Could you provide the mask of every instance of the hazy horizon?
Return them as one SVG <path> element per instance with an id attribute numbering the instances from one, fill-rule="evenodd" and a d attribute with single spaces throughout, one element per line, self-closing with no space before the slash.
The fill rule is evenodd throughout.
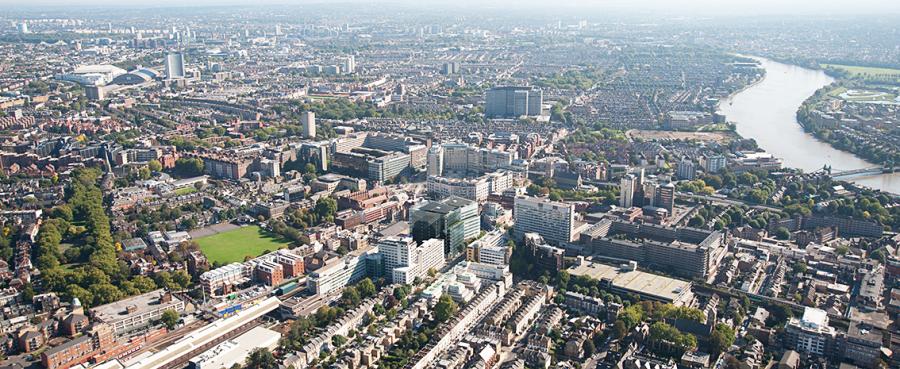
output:
<path id="1" fill-rule="evenodd" d="M 0 0 L 0 5 L 6 7 L 6 12 L 47 8 L 99 7 L 144 8 L 230 6 L 281 6 L 323 4 L 338 6 L 343 3 L 349 3 L 366 6 L 395 5 L 426 9 L 443 8 L 458 8 L 463 11 L 509 7 L 517 11 L 540 10 L 551 10 L 556 14 L 567 13 L 570 9 L 583 16 L 587 12 L 601 13 L 605 11 L 620 12 L 663 13 L 675 16 L 690 15 L 700 16 L 715 15 L 742 16 L 771 15 L 900 15 L 900 1 L 874 0 L 861 0 L 850 3 L 838 0 L 800 0 L 792 1 L 770 0 L 587 0 L 559 0 L 551 2 L 535 0 L 397 0 L 344 0 L 334 1 L 312 0 L 258 0 L 249 5 L 246 1 L 232 0 L 196 0 L 189 2 L 174 0 L 83 0 L 77 1 L 55 0 L 37 0 L 25 2 L 18 0 Z"/>

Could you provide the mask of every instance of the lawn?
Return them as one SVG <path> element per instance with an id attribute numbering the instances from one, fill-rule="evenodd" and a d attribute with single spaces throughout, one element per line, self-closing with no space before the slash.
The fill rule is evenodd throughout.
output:
<path id="1" fill-rule="evenodd" d="M 174 193 L 177 196 L 181 196 L 198 192 L 196 188 L 192 186 L 187 186 L 189 187 L 183 187 L 175 190 Z"/>
<path id="2" fill-rule="evenodd" d="M 870 78 L 875 77 L 883 77 L 896 78 L 900 77 L 900 69 L 887 68 L 871 67 L 857 66 L 833 64 L 822 64 L 821 67 L 826 68 L 831 67 L 844 70 L 856 76 L 865 76 Z"/>
<path id="3" fill-rule="evenodd" d="M 217 261 L 221 263 L 242 262 L 246 256 L 257 257 L 267 250 L 273 251 L 278 249 L 287 247 L 289 243 L 277 236 L 255 226 L 247 226 L 209 236 L 196 239 L 202 251 L 211 262 Z"/>

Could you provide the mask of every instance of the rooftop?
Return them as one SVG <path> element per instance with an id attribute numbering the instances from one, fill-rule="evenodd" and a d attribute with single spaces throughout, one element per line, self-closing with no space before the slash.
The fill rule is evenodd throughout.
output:
<path id="1" fill-rule="evenodd" d="M 91 309 L 91 313 L 94 318 L 101 321 L 108 322 L 115 321 L 131 315 L 141 314 L 158 309 L 161 304 L 161 299 L 167 292 L 162 289 L 153 291 L 121 300 Z M 166 304 L 177 304 L 180 300 L 176 296 L 171 296 L 171 301 Z M 131 312 L 127 311 L 131 308 Z"/>
<path id="2" fill-rule="evenodd" d="M 636 270 L 623 270 L 618 267 L 589 261 L 585 261 L 579 265 L 573 267 L 568 270 L 569 274 L 587 276 L 599 280 L 609 280 L 614 287 L 657 298 L 663 300 L 676 302 L 681 300 L 686 292 L 690 291 L 691 282 L 676 279 Z"/>

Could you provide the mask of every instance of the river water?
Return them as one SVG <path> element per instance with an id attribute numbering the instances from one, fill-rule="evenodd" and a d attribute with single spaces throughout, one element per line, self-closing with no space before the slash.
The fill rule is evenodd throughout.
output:
<path id="1" fill-rule="evenodd" d="M 806 133 L 796 120 L 796 112 L 801 104 L 818 89 L 833 82 L 833 78 L 827 76 L 824 72 L 781 63 L 762 58 L 758 58 L 766 72 L 765 78 L 721 103 L 720 111 L 725 114 L 728 121 L 735 122 L 737 131 L 742 137 L 755 139 L 761 148 L 782 158 L 786 167 L 800 168 L 808 172 L 820 169 L 825 165 L 831 165 L 833 171 L 856 169 L 877 166 L 850 153 L 838 150 Z M 847 179 L 862 185 L 900 194 L 900 173 L 855 177 Z"/>

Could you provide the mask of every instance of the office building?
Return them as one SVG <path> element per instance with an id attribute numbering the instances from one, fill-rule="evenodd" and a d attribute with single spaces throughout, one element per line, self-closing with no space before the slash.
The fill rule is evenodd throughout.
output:
<path id="1" fill-rule="evenodd" d="M 165 61 L 165 70 L 167 79 L 181 79 L 185 78 L 185 66 L 184 57 L 181 52 L 171 52 L 167 54 Z"/>
<path id="2" fill-rule="evenodd" d="M 265 261 L 258 263 L 255 267 L 255 280 L 267 286 L 276 286 L 281 284 L 284 280 L 284 273 L 282 265 L 271 261 Z"/>
<path id="3" fill-rule="evenodd" d="M 475 176 L 500 170 L 512 168 L 512 161 L 518 158 L 518 152 L 505 150 L 481 148 L 462 143 L 446 143 L 441 145 L 439 149 L 434 149 L 433 155 L 437 156 L 438 152 L 442 153 L 441 174 L 438 175 L 457 177 Z"/>
<path id="4" fill-rule="evenodd" d="M 377 247 L 373 248 L 361 249 L 352 251 L 347 255 L 341 258 L 333 258 L 328 260 L 323 267 L 310 273 L 307 279 L 307 286 L 310 292 L 317 294 L 326 294 L 339 289 L 363 279 L 370 274 L 370 270 L 378 268 L 370 268 L 370 263 L 380 263 L 380 258 Z"/>
<path id="5" fill-rule="evenodd" d="M 200 283 L 206 296 L 213 297 L 225 295 L 235 290 L 242 284 L 246 283 L 250 279 L 244 267 L 241 263 L 232 263 L 203 273 L 200 277 Z"/>
<path id="6" fill-rule="evenodd" d="M 342 73 L 346 74 L 350 74 L 355 73 L 356 68 L 355 59 L 354 55 L 350 55 L 343 58 L 341 64 L 340 68 Z"/>
<path id="7" fill-rule="evenodd" d="M 429 239 L 418 245 L 412 237 L 402 236 L 400 237 L 386 237 L 378 242 L 378 247 L 386 273 L 391 279 L 392 283 L 410 284 L 417 278 L 422 278 L 428 275 L 429 270 L 438 270 L 445 265 L 444 244 L 441 239 Z"/>
<path id="8" fill-rule="evenodd" d="M 711 155 L 706 155 L 701 158 L 701 165 L 706 173 L 716 173 L 726 168 L 727 161 L 724 155 L 718 154 Z"/>
<path id="9" fill-rule="evenodd" d="M 514 203 L 514 217 L 515 221 L 514 234 L 517 239 L 522 239 L 525 233 L 536 233 L 543 237 L 547 242 L 553 245 L 559 245 L 573 241 L 575 225 L 575 210 L 573 205 L 560 202 L 556 202 L 546 199 L 523 196 L 516 196 Z"/>
<path id="10" fill-rule="evenodd" d="M 637 184 L 637 180 L 635 176 L 631 174 L 627 174 L 621 179 L 620 184 L 620 206 L 626 208 L 634 206 L 634 197 L 635 191 Z"/>
<path id="11" fill-rule="evenodd" d="M 90 336 L 80 336 L 72 340 L 57 346 L 48 349 L 41 353 L 41 360 L 44 368 L 51 369 L 55 369 L 68 368 L 88 361 L 93 354 L 95 353 L 96 349 L 93 344 Z"/>
<path id="12" fill-rule="evenodd" d="M 304 138 L 315 139 L 316 135 L 315 113 L 310 111 L 306 111 L 301 113 L 301 121 L 303 129 L 304 134 Z"/>
<path id="13" fill-rule="evenodd" d="M 201 157 L 204 163 L 204 173 L 217 178 L 225 178 L 234 180 L 238 180 L 246 176 L 250 167 L 253 163 L 253 159 L 246 157 L 236 157 L 232 155 L 208 155 Z"/>
<path id="14" fill-rule="evenodd" d="M 680 160 L 677 164 L 677 169 L 676 174 L 678 179 L 687 180 L 694 180 L 696 173 L 695 164 L 689 159 L 685 157 Z"/>
<path id="15" fill-rule="evenodd" d="M 169 309 L 180 313 L 185 310 L 185 303 L 167 291 L 160 289 L 97 307 L 91 309 L 91 316 L 97 321 L 108 324 L 116 334 L 122 334 L 136 329 L 145 327 L 161 319 L 163 312 Z"/>
<path id="16" fill-rule="evenodd" d="M 392 180 L 401 174 L 405 172 L 410 168 L 411 156 L 408 154 L 397 152 L 392 152 L 385 155 L 367 159 L 368 173 L 368 179 L 375 182 L 382 182 Z"/>
<path id="17" fill-rule="evenodd" d="M 460 63 L 458 62 L 447 62 L 442 65 L 441 73 L 445 75 L 459 74 L 460 72 Z"/>
<path id="18" fill-rule="evenodd" d="M 438 201 L 428 201 L 410 209 L 410 226 L 414 239 L 421 243 L 433 238 L 443 239 L 445 244 L 445 251 L 448 256 L 455 256 L 462 252 L 466 241 L 477 237 L 480 232 L 480 220 L 478 212 L 478 204 L 474 201 L 452 196 Z"/>
<path id="19" fill-rule="evenodd" d="M 726 253 L 723 246 L 724 236 L 721 232 L 685 227 L 668 227 L 651 224 L 608 219 L 603 219 L 580 234 L 580 239 L 587 253 L 611 258 L 631 260 L 677 275 L 693 278 L 705 278 L 715 273 L 719 264 Z"/>
<path id="20" fill-rule="evenodd" d="M 442 144 L 441 149 L 443 153 L 443 171 L 447 172 L 464 173 L 468 173 L 469 158 L 468 160 L 469 145 L 462 143 L 450 143 L 446 144 Z"/>
<path id="21" fill-rule="evenodd" d="M 806 354 L 820 357 L 833 356 L 835 344 L 837 336 L 836 329 L 828 325 L 829 319 L 826 311 L 819 309 L 810 307 L 806 307 L 801 318 L 791 318 L 784 328 L 785 346 L 802 354 Z"/>
<path id="22" fill-rule="evenodd" d="M 561 271 L 564 265 L 564 257 L 565 251 L 561 248 L 550 245 L 545 241 L 543 237 L 536 233 L 525 233 L 523 237 L 525 246 L 529 254 L 529 262 L 544 269 L 557 272 Z"/>
<path id="23" fill-rule="evenodd" d="M 430 198 L 440 200 L 451 196 L 455 196 L 482 203 L 487 201 L 489 195 L 497 193 L 501 193 L 505 190 L 513 186 L 513 176 L 512 172 L 504 171 L 492 172 L 476 178 L 464 179 L 449 178 L 437 176 L 428 176 L 426 183 L 426 190 Z"/>
<path id="24" fill-rule="evenodd" d="M 508 244 L 507 233 L 501 229 L 497 229 L 486 234 L 482 237 L 467 246 L 466 259 L 470 261 L 494 265 L 508 265 L 512 254 L 512 249 Z"/>
<path id="25" fill-rule="evenodd" d="M 377 242 L 379 253 L 381 254 L 382 260 L 385 270 L 390 271 L 396 268 L 409 265 L 410 261 L 410 257 L 412 250 L 416 248 L 416 243 L 412 237 L 400 236 L 395 236 L 391 237 L 386 237 Z"/>
<path id="26" fill-rule="evenodd" d="M 104 100 L 106 96 L 105 95 L 106 89 L 102 86 L 95 86 L 94 85 L 85 87 L 85 95 L 89 100 L 96 101 Z"/>
<path id="27" fill-rule="evenodd" d="M 660 186 L 655 187 L 655 193 L 653 203 L 652 205 L 661 208 L 666 209 L 670 215 L 674 214 L 675 185 L 670 182 Z"/>
<path id="28" fill-rule="evenodd" d="M 30 33 L 28 26 L 26 22 L 22 22 L 17 24 L 17 31 L 22 34 L 26 34 Z"/>
<path id="29" fill-rule="evenodd" d="M 443 148 L 439 145 L 434 145 L 428 150 L 427 157 L 427 176 L 442 176 L 444 168 Z"/>
<path id="30" fill-rule="evenodd" d="M 884 335 L 882 330 L 857 321 L 851 321 L 845 338 L 844 347 L 844 360 L 848 361 L 862 368 L 873 368 L 877 367 L 878 361 L 881 357 Z"/>
<path id="31" fill-rule="evenodd" d="M 529 86 L 506 86 L 492 88 L 486 91 L 486 98 L 485 115 L 490 118 L 514 118 L 522 116 L 539 116 L 542 112 L 543 99 L 542 91 Z"/>

